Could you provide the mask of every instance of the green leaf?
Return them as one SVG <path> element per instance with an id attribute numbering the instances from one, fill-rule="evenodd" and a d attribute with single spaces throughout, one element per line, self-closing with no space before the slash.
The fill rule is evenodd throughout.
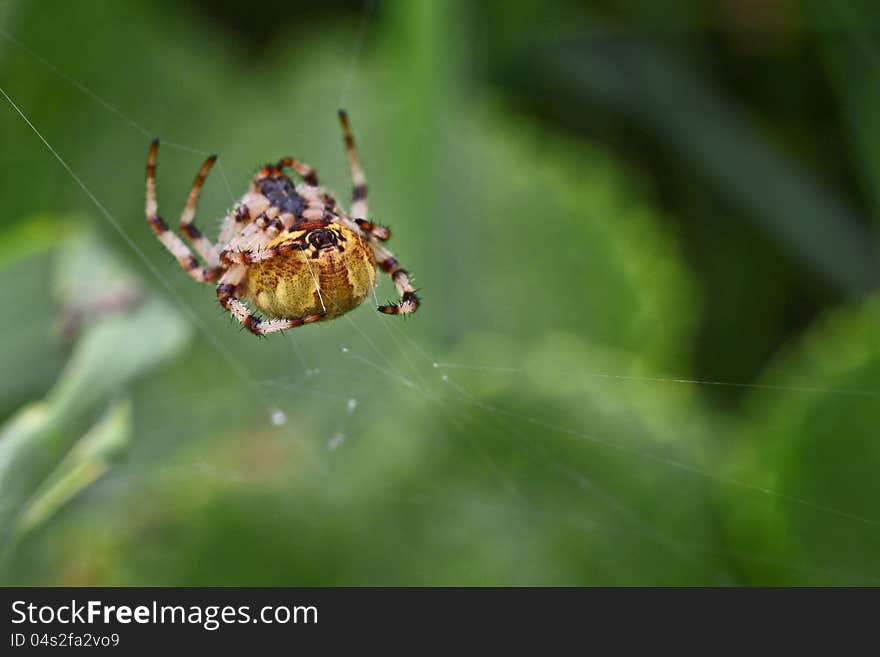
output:
<path id="1" fill-rule="evenodd" d="M 622 39 L 611 33 L 598 33 L 575 38 L 546 47 L 526 64 L 534 74 L 546 77 L 547 94 L 568 89 L 575 105 L 589 110 L 588 100 L 597 100 L 632 116 L 671 147 L 689 167 L 695 182 L 710 185 L 719 198 L 744 212 L 758 226 L 843 291 L 855 296 L 871 291 L 880 279 L 876 247 L 857 212 L 825 183 L 817 179 L 784 152 L 772 145 L 733 101 L 648 39 Z"/>
<path id="2" fill-rule="evenodd" d="M 121 275 L 118 263 L 93 238 L 82 236 L 65 241 L 61 276 L 75 275 L 81 287 L 64 296 L 67 311 L 74 307 L 83 313 L 80 335 L 70 359 L 53 387 L 43 400 L 26 405 L 10 418 L 0 431 L 0 545 L 8 540 L 18 519 L 37 491 L 48 485 L 47 480 L 87 431 L 96 412 L 124 393 L 133 381 L 178 352 L 190 335 L 190 328 L 166 302 L 152 296 L 117 307 L 106 305 L 102 292 L 118 293 L 121 277 L 131 286 L 135 280 Z M 97 442 L 70 457 L 81 463 L 85 453 L 96 458 L 107 445 L 118 443 L 119 431 L 108 433 L 110 427 L 118 427 L 119 415 L 111 415 L 111 425 L 99 425 Z M 76 261 L 90 263 L 87 268 L 76 267 Z M 47 510 L 37 510 L 37 518 Z"/>
<path id="3" fill-rule="evenodd" d="M 123 399 L 112 403 L 100 419 L 75 445 L 38 489 L 20 520 L 20 532 L 24 533 L 32 530 L 45 522 L 70 500 L 105 474 L 112 465 L 126 450 L 132 436 L 131 414 L 131 400 Z"/>
<path id="4" fill-rule="evenodd" d="M 805 12 L 809 18 L 836 93 L 843 126 L 850 136 L 846 141 L 852 150 L 864 193 L 871 205 L 870 217 L 876 222 L 880 217 L 880 51 L 876 43 L 876 8 L 874 4 L 850 0 L 842 3 L 824 2 L 804 2 Z"/>
<path id="5" fill-rule="evenodd" d="M 726 475 L 728 482 L 748 482 L 748 488 L 730 483 L 719 485 L 718 493 L 725 510 L 724 522 L 729 543 L 739 550 L 749 550 L 758 544 L 768 560 L 762 565 L 742 564 L 750 584 L 878 584 L 880 556 L 880 443 L 877 439 L 880 425 L 880 343 L 877 329 L 880 318 L 880 299 L 864 306 L 835 312 L 824 318 L 766 372 L 760 383 L 773 388 L 754 390 L 748 397 L 746 418 L 736 433 Z"/>

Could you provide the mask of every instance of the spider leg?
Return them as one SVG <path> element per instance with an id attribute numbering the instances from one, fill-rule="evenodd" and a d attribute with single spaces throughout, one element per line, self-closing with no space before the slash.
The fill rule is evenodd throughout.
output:
<path id="1" fill-rule="evenodd" d="M 220 229 L 217 241 L 214 247 L 219 256 L 224 244 L 228 244 L 233 237 L 240 233 L 243 227 L 250 218 L 250 211 L 248 206 L 242 203 L 233 208 L 224 218 Z"/>
<path id="2" fill-rule="evenodd" d="M 317 187 L 319 184 L 316 172 L 312 167 L 294 158 L 286 157 L 281 159 L 274 165 L 266 165 L 256 172 L 251 181 L 251 192 L 258 192 L 257 183 L 269 177 L 276 178 L 282 175 L 283 169 L 287 167 L 294 169 L 300 176 L 307 185 Z"/>
<path id="3" fill-rule="evenodd" d="M 324 189 L 318 190 L 303 190 L 302 195 L 308 202 L 307 208 L 301 213 L 302 219 L 309 221 L 322 220 L 343 225 L 369 242 L 377 239 L 384 241 L 390 238 L 391 233 L 389 228 L 360 219 L 352 219 L 342 211 L 336 199 Z"/>
<path id="4" fill-rule="evenodd" d="M 243 279 L 246 273 L 246 266 L 237 264 L 229 268 L 219 281 L 216 290 L 219 303 L 226 309 L 243 325 L 250 331 L 258 336 L 300 326 L 321 320 L 327 313 L 323 311 L 319 313 L 297 318 L 281 318 L 262 320 L 252 313 L 243 302 L 235 296 L 235 290 Z"/>
<path id="5" fill-rule="evenodd" d="M 285 226 L 283 219 L 288 219 L 291 215 L 287 214 L 279 216 L 279 212 L 277 208 L 270 207 L 254 219 L 254 221 L 246 224 L 227 242 L 219 254 L 221 262 L 226 262 L 229 254 L 246 249 L 250 249 L 267 243 L 281 231 Z"/>
<path id="6" fill-rule="evenodd" d="M 354 186 L 352 196 L 351 215 L 361 234 L 370 241 L 374 240 L 387 241 L 391 235 L 390 230 L 386 227 L 372 223 L 363 218 L 368 215 L 367 189 L 365 176 L 359 162 L 353 137 L 351 133 L 350 124 L 346 111 L 340 109 L 338 113 L 343 131 L 344 139 Z"/>
<path id="7" fill-rule="evenodd" d="M 315 187 L 319 186 L 319 182 L 315 171 L 312 167 L 293 158 L 287 157 L 278 161 L 271 173 L 274 177 L 281 176 L 283 168 L 292 168 L 297 172 L 306 184 Z"/>
<path id="8" fill-rule="evenodd" d="M 251 180 L 250 191 L 252 193 L 259 193 L 259 189 L 257 185 L 258 182 L 266 178 L 271 176 L 274 168 L 271 164 L 263 167 L 255 173 Z"/>
<path id="9" fill-rule="evenodd" d="M 180 231 L 190 242 L 201 257 L 211 266 L 219 265 L 218 252 L 212 243 L 206 238 L 202 234 L 193 222 L 199 194 L 209 171 L 217 159 L 217 155 L 210 155 L 202 166 L 193 184 L 180 221 Z"/>
<path id="10" fill-rule="evenodd" d="M 214 280 L 220 275 L 222 268 L 215 266 L 201 267 L 189 248 L 176 234 L 172 232 L 162 218 L 158 216 L 155 186 L 155 177 L 156 159 L 159 142 L 157 138 L 152 142 L 148 159 L 146 178 L 146 219 L 159 240 L 178 261 L 184 270 L 194 279 L 201 282 L 210 282 Z"/>
<path id="11" fill-rule="evenodd" d="M 267 230 L 254 236 L 249 240 L 243 239 L 237 243 L 234 239 L 231 245 L 237 245 L 241 247 L 235 250 L 227 249 L 221 252 L 220 257 L 223 264 L 228 265 L 237 264 L 246 265 L 267 260 L 277 256 L 296 250 L 303 251 L 307 249 L 299 242 L 282 243 L 271 248 L 264 248 L 277 235 L 278 231 L 272 234 Z M 302 231 L 306 232 L 314 229 L 326 227 L 327 223 L 322 220 L 316 220 L 296 223 L 294 231 Z M 290 228 L 293 223 L 292 219 L 282 226 L 286 229 Z M 293 214 L 285 216 L 293 218 Z"/>
<path id="12" fill-rule="evenodd" d="M 269 248 L 252 249 L 243 251 L 239 251 L 226 255 L 227 259 L 231 262 L 237 264 L 247 265 L 268 260 L 274 257 L 296 250 L 304 251 L 305 247 L 301 244 L 297 242 L 292 242 Z"/>
<path id="13" fill-rule="evenodd" d="M 387 241 L 391 237 L 390 229 L 387 227 L 372 223 L 363 219 L 354 219 L 355 222 L 360 228 L 362 232 L 371 235 L 381 241 Z"/>
<path id="14" fill-rule="evenodd" d="M 375 260 L 380 268 L 390 275 L 401 298 L 400 303 L 378 306 L 377 310 L 382 313 L 396 315 L 401 314 L 405 315 L 414 313 L 420 307 L 420 301 L 410 280 L 408 272 L 400 266 L 393 254 L 382 246 L 374 242 L 368 242 Z"/>
<path id="15" fill-rule="evenodd" d="M 279 247 L 273 250 L 267 250 L 263 248 L 283 230 L 308 230 L 325 226 L 327 222 L 338 218 L 337 216 L 321 208 L 311 206 L 299 217 L 291 213 L 279 213 L 277 208 L 271 207 L 252 222 L 244 226 L 238 234 L 230 240 L 219 254 L 220 261 L 223 265 L 244 264 L 265 260 L 281 253 L 285 253 L 293 249 Z"/>
<path id="16" fill-rule="evenodd" d="M 368 215 L 367 188 L 364 174 L 358 159 L 348 117 L 345 111 L 340 109 L 338 113 L 343 132 L 345 144 L 354 186 L 352 195 L 351 218 L 362 219 Z"/>

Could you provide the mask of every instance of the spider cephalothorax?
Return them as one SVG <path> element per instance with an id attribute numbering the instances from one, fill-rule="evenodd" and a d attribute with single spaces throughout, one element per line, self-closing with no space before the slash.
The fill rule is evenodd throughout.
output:
<path id="1" fill-rule="evenodd" d="M 367 197 L 365 179 L 358 161 L 346 114 L 339 110 L 354 186 L 351 214 L 344 213 L 333 196 L 321 187 L 313 168 L 290 157 L 262 168 L 253 178 L 249 190 L 224 220 L 217 243 L 211 244 L 193 224 L 196 202 L 204 180 L 217 157 L 209 156 L 197 176 L 181 218 L 180 230 L 205 262 L 201 265 L 188 246 L 158 217 L 155 190 L 155 166 L 159 140 L 153 142 L 148 159 L 146 216 L 159 239 L 194 279 L 205 283 L 219 279 L 216 289 L 219 302 L 253 333 L 260 335 L 342 315 L 361 304 L 374 289 L 376 264 L 391 276 L 402 298 L 399 303 L 377 307 L 385 314 L 408 314 L 416 311 L 420 303 L 407 273 L 380 243 L 390 238 L 389 229 L 367 222 Z M 258 319 L 239 298 L 247 298 L 270 319 Z M 283 171 L 292 168 L 303 180 L 298 186 Z"/>
<path id="2" fill-rule="evenodd" d="M 295 184 L 285 175 L 274 177 L 267 177 L 257 182 L 256 186 L 261 194 L 267 198 L 273 207 L 277 207 L 280 211 L 293 213 L 294 215 L 301 213 L 305 208 L 305 200 L 296 191 Z"/>

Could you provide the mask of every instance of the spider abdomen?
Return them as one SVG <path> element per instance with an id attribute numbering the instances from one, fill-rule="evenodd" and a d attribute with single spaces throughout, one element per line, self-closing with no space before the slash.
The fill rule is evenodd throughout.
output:
<path id="1" fill-rule="evenodd" d="M 266 249 L 279 249 L 279 255 L 260 263 L 249 266 L 245 282 L 248 295 L 260 311 L 272 318 L 297 318 L 326 311 L 325 319 L 337 317 L 360 305 L 371 294 L 375 281 L 375 266 L 370 249 L 361 237 L 343 225 L 333 224 L 322 228 L 284 233 L 268 244 Z"/>

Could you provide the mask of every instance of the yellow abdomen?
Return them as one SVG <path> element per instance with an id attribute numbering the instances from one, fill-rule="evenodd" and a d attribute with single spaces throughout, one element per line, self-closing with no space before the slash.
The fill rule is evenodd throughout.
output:
<path id="1" fill-rule="evenodd" d="M 266 261 L 249 266 L 246 279 L 247 294 L 259 311 L 271 318 L 295 318 L 318 313 L 326 309 L 326 320 L 346 313 L 362 303 L 371 293 L 375 282 L 375 267 L 371 250 L 361 237 L 344 226 L 335 223 L 317 229 L 284 233 L 267 245 L 267 249 L 296 244 L 297 248 L 278 255 Z"/>

